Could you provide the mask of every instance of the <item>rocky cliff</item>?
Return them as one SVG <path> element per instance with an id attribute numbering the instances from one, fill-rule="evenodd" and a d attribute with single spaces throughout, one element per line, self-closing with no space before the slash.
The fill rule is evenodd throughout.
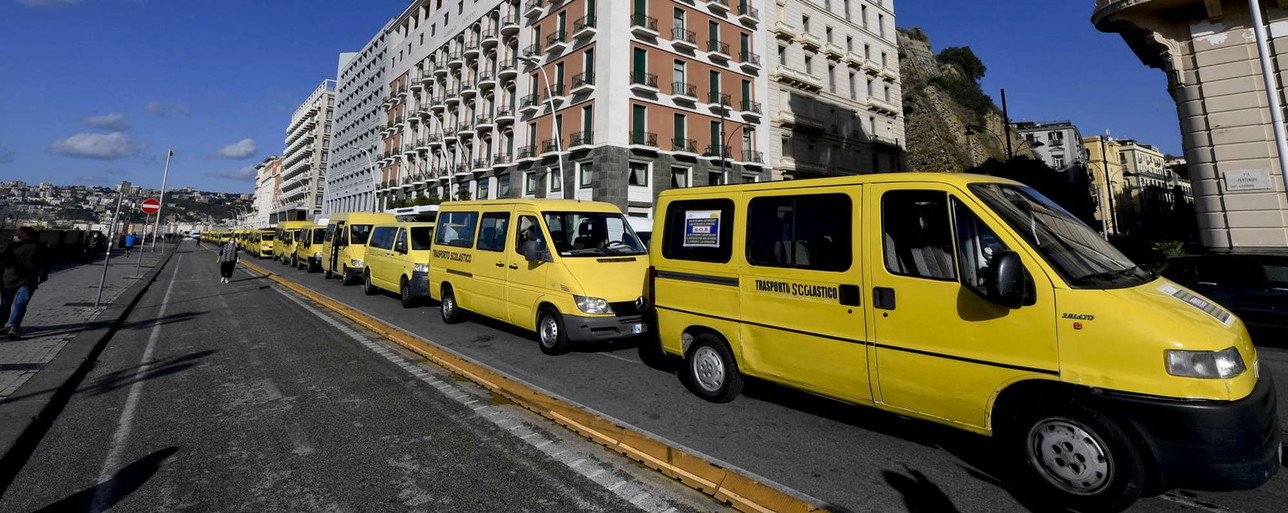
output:
<path id="1" fill-rule="evenodd" d="M 980 93 L 977 83 L 956 66 L 938 61 L 927 36 L 918 28 L 898 29 L 898 39 L 907 150 L 907 168 L 911 171 L 938 171 L 961 172 L 981 164 L 990 158 L 1003 159 L 1005 154 L 1004 125 L 1000 110 Z M 1012 146 L 1018 148 L 1020 139 L 1012 134 Z M 965 135 L 968 127 L 975 133 L 970 136 Z"/>

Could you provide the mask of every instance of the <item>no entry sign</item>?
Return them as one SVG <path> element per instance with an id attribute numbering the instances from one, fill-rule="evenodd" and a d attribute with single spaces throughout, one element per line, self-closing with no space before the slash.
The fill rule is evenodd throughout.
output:
<path id="1" fill-rule="evenodd" d="M 152 214 L 157 212 L 160 210 L 161 206 L 160 202 L 156 199 L 147 199 L 142 202 L 141 207 L 142 212 L 148 214 Z"/>

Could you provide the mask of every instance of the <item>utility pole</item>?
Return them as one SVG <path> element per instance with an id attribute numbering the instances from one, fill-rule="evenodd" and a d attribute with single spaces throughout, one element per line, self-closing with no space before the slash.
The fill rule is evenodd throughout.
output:
<path id="1" fill-rule="evenodd" d="M 1006 155 L 1008 161 L 1013 158 L 1013 152 L 1011 140 L 1011 130 L 1008 113 L 1005 89 L 1001 89 L 1001 97 L 1004 121 L 1004 132 L 1006 141 Z"/>
<path id="2" fill-rule="evenodd" d="M 168 150 L 167 155 L 166 162 L 163 173 L 163 179 L 159 196 L 159 201 L 162 205 L 158 210 L 153 232 L 153 238 L 150 250 L 155 251 L 156 242 L 160 236 L 159 229 L 159 225 L 164 205 L 164 197 L 168 175 L 168 170 L 173 153 L 173 150 Z"/>
<path id="3" fill-rule="evenodd" d="M 102 292 L 105 284 L 111 252 L 115 243 L 116 223 L 121 211 L 124 192 L 124 188 L 122 186 L 118 195 L 118 202 L 109 230 L 106 253 L 103 264 L 103 271 L 101 276 L 95 303 L 96 310 L 101 305 Z"/>

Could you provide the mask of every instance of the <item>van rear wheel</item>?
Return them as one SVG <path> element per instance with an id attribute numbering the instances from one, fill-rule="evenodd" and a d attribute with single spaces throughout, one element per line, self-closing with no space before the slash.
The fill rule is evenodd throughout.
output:
<path id="1" fill-rule="evenodd" d="M 411 308 L 416 306 L 416 298 L 412 296 L 409 282 L 405 276 L 400 279 L 399 293 L 401 305 L 405 308 Z"/>
<path id="2" fill-rule="evenodd" d="M 377 288 L 372 283 L 369 269 L 364 270 L 363 277 L 363 290 L 364 294 L 369 296 L 374 295 L 378 292 Z"/>
<path id="3" fill-rule="evenodd" d="M 554 308 L 545 307 L 539 313 L 537 325 L 539 344 L 541 351 L 548 355 L 562 355 L 571 351 L 571 343 L 564 328 L 562 317 Z"/>
<path id="4" fill-rule="evenodd" d="M 711 334 L 703 334 L 696 336 L 685 358 L 685 367 L 680 373 L 681 380 L 693 393 L 711 402 L 722 403 L 731 401 L 741 392 L 743 381 L 732 353 L 723 341 Z"/>
<path id="5" fill-rule="evenodd" d="M 466 313 L 459 305 L 454 297 L 454 293 L 451 287 L 445 285 L 442 289 L 441 295 L 440 308 L 442 318 L 445 323 L 450 324 L 460 323 L 464 320 Z"/>
<path id="6" fill-rule="evenodd" d="M 1147 473 L 1140 453 L 1129 435 L 1110 418 L 1090 408 L 1072 403 L 1020 418 L 1009 437 L 1011 445 L 1019 455 L 1026 470 L 1024 476 L 1037 490 L 1036 496 L 1050 498 L 1050 502 L 1081 511 L 1121 511 L 1133 504 L 1145 490 Z"/>

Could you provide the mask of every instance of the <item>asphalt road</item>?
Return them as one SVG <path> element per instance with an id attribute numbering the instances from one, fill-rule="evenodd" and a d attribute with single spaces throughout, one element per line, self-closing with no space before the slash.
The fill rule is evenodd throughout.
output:
<path id="1" fill-rule="evenodd" d="M 729 404 L 711 404 L 692 395 L 678 382 L 670 365 L 646 366 L 637 348 L 627 344 L 582 347 L 568 355 L 553 357 L 542 355 L 532 334 L 476 317 L 462 324 L 443 325 L 436 304 L 404 310 L 393 295 L 363 296 L 359 286 L 344 287 L 340 283 L 264 260 L 259 265 L 330 297 L 531 384 L 591 408 L 627 424 L 823 501 L 840 509 L 856 511 L 952 511 L 971 512 L 1026 511 L 1037 507 L 1030 496 L 1007 485 L 1006 470 L 989 439 L 867 408 L 845 405 L 765 383 L 750 383 L 740 398 Z M 1281 472 L 1271 482 L 1254 491 L 1227 493 L 1171 491 L 1161 496 L 1141 500 L 1131 512 L 1217 511 L 1240 512 L 1282 512 L 1288 501 L 1288 472 Z M 1262 362 L 1276 374 L 1281 421 L 1288 425 L 1288 350 L 1261 347 Z"/>
<path id="2" fill-rule="evenodd" d="M 0 511 L 319 511 L 511 511 L 558 512 L 711 511 L 720 507 L 687 488 L 626 462 L 514 406 L 384 343 L 306 302 L 280 291 L 267 280 L 239 270 L 233 284 L 219 284 L 214 254 L 187 241 L 164 269 L 2 498 Z"/>

